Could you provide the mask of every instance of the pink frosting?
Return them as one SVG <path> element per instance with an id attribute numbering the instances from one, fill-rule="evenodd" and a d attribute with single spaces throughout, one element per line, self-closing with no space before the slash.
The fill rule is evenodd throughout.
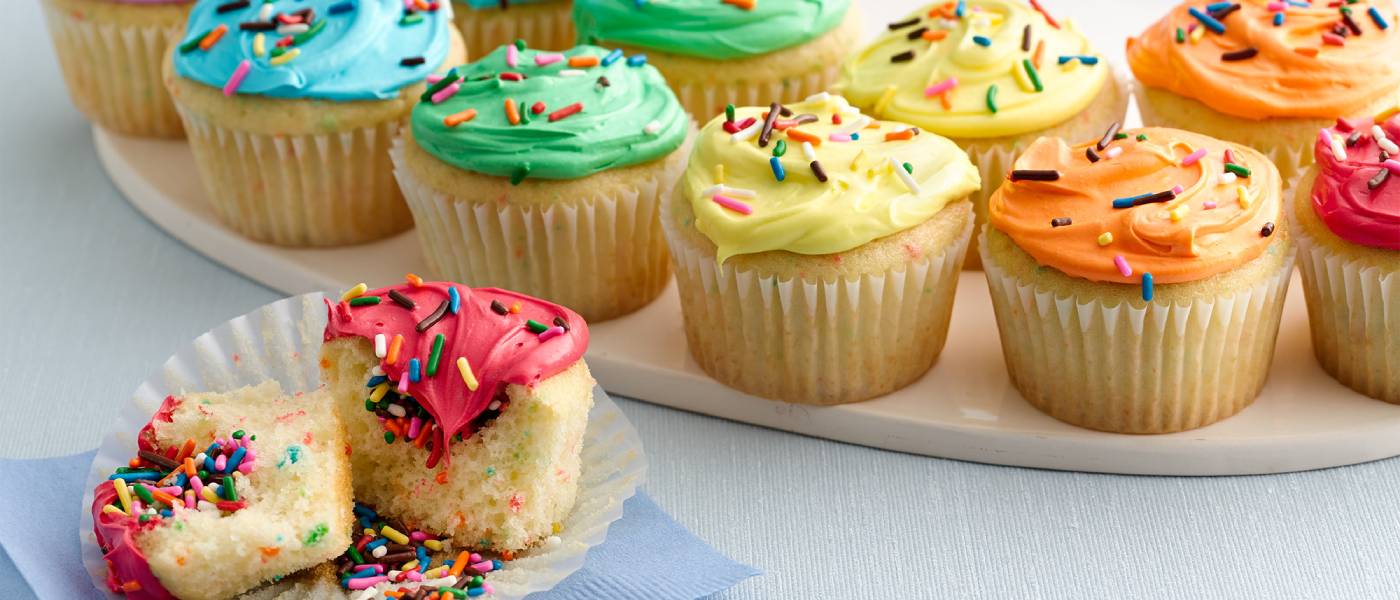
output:
<path id="1" fill-rule="evenodd" d="M 1400 173 L 1392 173 L 1373 189 L 1368 183 L 1387 167 L 1382 164 L 1380 146 L 1371 134 L 1372 119 L 1340 119 L 1334 128 L 1323 130 L 1316 143 L 1315 151 L 1319 174 L 1312 190 L 1312 202 L 1316 214 L 1334 234 L 1352 243 L 1389 250 L 1400 250 Z M 1361 133 L 1355 144 L 1348 147 L 1343 141 L 1345 159 L 1341 160 L 1334 154 L 1329 140 L 1333 134 L 1347 140 L 1356 132 Z M 1387 139 L 1400 145 L 1400 115 L 1388 119 L 1382 126 Z"/>
<path id="2" fill-rule="evenodd" d="M 143 530 L 155 527 L 160 522 L 153 520 L 143 524 L 134 516 L 103 513 L 103 507 L 114 502 L 118 498 L 113 482 L 105 481 L 96 486 L 92 507 L 95 535 L 108 566 L 107 585 L 113 592 L 122 593 L 134 600 L 166 600 L 174 598 L 153 574 L 145 556 L 135 543 L 135 537 Z M 169 423 L 173 412 L 180 401 L 172 396 L 167 396 L 155 415 L 141 430 L 138 436 L 138 449 L 160 453 L 155 441 L 154 429 L 157 422 Z"/>
<path id="3" fill-rule="evenodd" d="M 324 339 L 354 336 L 373 341 L 376 334 L 384 334 L 388 345 L 397 333 L 404 338 L 394 364 L 381 359 L 381 366 L 390 380 L 398 381 L 407 376 L 410 359 L 419 359 L 421 379 L 408 385 L 408 393 L 432 415 L 437 424 L 427 467 L 434 467 L 446 453 L 447 444 L 458 432 L 464 432 L 507 384 L 531 385 L 571 367 L 583 356 L 589 339 L 585 320 L 569 309 L 524 295 L 492 288 L 473 289 L 453 283 L 425 282 L 420 287 L 407 284 L 368 291 L 365 295 L 381 297 L 379 304 L 351 307 L 348 302 L 328 303 L 329 316 Z M 415 327 L 449 299 L 449 288 L 455 288 L 461 297 L 458 314 L 449 313 L 421 333 Z M 445 338 L 436 375 L 426 374 L 436 334 L 443 334 Z M 458 357 L 466 358 L 479 384 L 475 391 L 469 390 L 456 364 Z M 553 328 L 557 317 L 567 325 L 567 331 L 552 330 L 541 336 L 527 328 L 527 319 Z M 411 310 L 389 298 L 392 289 L 415 303 Z M 502 314 L 491 308 L 494 301 L 507 308 L 518 305 L 519 311 Z"/>

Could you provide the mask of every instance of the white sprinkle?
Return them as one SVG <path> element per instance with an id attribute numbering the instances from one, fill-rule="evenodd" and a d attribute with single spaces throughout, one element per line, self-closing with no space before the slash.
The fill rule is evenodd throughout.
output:
<path id="1" fill-rule="evenodd" d="M 706 189 L 701 192 L 702 197 L 710 197 L 717 194 L 723 194 L 731 197 L 743 199 L 751 199 L 756 197 L 756 192 L 748 189 L 730 187 L 723 184 L 718 184 Z"/>
<path id="2" fill-rule="evenodd" d="M 374 548 L 371 552 L 372 556 L 376 558 L 381 558 L 387 554 L 387 549 L 385 545 L 381 545 Z"/>
<path id="3" fill-rule="evenodd" d="M 261 6 L 259 13 L 259 20 L 265 22 L 270 21 L 273 15 L 274 8 L 273 4 L 268 3 Z"/>
<path id="4" fill-rule="evenodd" d="M 842 129 L 839 133 L 850 135 L 851 134 L 858 133 L 871 123 L 872 119 L 867 116 L 861 116 L 848 126 Z"/>
<path id="5" fill-rule="evenodd" d="M 807 97 L 803 102 L 826 102 L 830 98 L 830 94 L 827 92 L 820 92 Z"/>
<path id="6" fill-rule="evenodd" d="M 1383 129 L 1380 125 L 1372 125 L 1372 132 L 1373 136 L 1382 150 L 1392 155 L 1400 154 L 1400 146 L 1398 146 L 1392 141 L 1388 139 Z"/>
<path id="7" fill-rule="evenodd" d="M 391 404 L 387 407 L 387 411 L 392 415 L 396 417 L 402 417 L 406 416 L 406 411 L 402 405 L 396 404 Z"/>
<path id="8" fill-rule="evenodd" d="M 206 452 L 200 452 L 194 457 L 194 461 L 197 465 L 204 462 L 207 458 Z"/>
<path id="9" fill-rule="evenodd" d="M 1347 153 L 1344 144 L 1339 136 L 1333 135 L 1330 138 L 1330 143 L 1333 153 L 1337 160 L 1347 160 Z"/>
<path id="10" fill-rule="evenodd" d="M 357 591 L 354 595 L 350 596 L 350 600 L 370 600 L 379 594 L 380 590 L 375 587 Z"/>
<path id="11" fill-rule="evenodd" d="M 216 505 L 205 500 L 201 500 L 197 502 L 196 506 L 199 511 L 214 511 L 218 509 Z"/>
<path id="12" fill-rule="evenodd" d="M 1117 157 L 1122 154 L 1123 148 L 1120 146 L 1114 146 L 1105 151 L 1105 158 L 1112 159 Z"/>
<path id="13" fill-rule="evenodd" d="M 805 156 L 809 161 L 813 161 L 818 160 L 814 149 L 811 143 L 807 141 L 802 141 L 802 150 Z"/>
<path id="14" fill-rule="evenodd" d="M 374 342 L 375 354 L 377 358 L 384 358 L 387 353 L 387 340 L 385 334 L 381 333 L 375 335 Z"/>
<path id="15" fill-rule="evenodd" d="M 546 538 L 546 544 L 549 546 L 557 546 L 561 544 L 561 539 L 557 536 L 552 535 Z"/>
<path id="16" fill-rule="evenodd" d="M 279 25 L 277 29 L 277 34 L 288 35 L 293 35 L 307 32 L 309 29 L 309 25 L 302 23 L 297 23 L 295 24 L 289 24 Z"/>
<path id="17" fill-rule="evenodd" d="M 661 126 L 659 122 L 653 120 L 646 125 L 643 130 L 646 134 L 651 135 L 655 135 L 660 132 Z"/>
<path id="18" fill-rule="evenodd" d="M 731 143 L 735 142 L 746 141 L 756 136 L 762 128 L 762 122 L 756 121 L 748 127 L 731 135 Z"/>
<path id="19" fill-rule="evenodd" d="M 378 363 L 371 369 L 371 375 L 376 376 L 381 376 L 386 375 L 385 371 L 382 368 Z"/>
<path id="20" fill-rule="evenodd" d="M 585 71 L 577 69 L 565 69 L 558 72 L 558 76 L 567 77 L 581 76 L 586 74 Z"/>
<path id="21" fill-rule="evenodd" d="M 920 189 L 917 183 L 913 178 L 911 174 L 907 172 L 899 162 L 891 157 L 886 159 L 894 171 L 913 194 L 920 194 Z"/>
<path id="22" fill-rule="evenodd" d="M 493 400 L 488 406 L 488 410 L 496 411 L 500 409 L 501 403 L 498 401 Z"/>
<path id="23" fill-rule="evenodd" d="M 1237 177 L 1233 172 L 1225 172 L 1221 174 L 1220 173 L 1218 183 L 1220 185 L 1228 185 L 1232 184 L 1236 181 Z"/>
<path id="24" fill-rule="evenodd" d="M 726 187 L 722 184 L 717 184 L 705 189 L 701 193 L 702 197 L 709 197 L 723 192 Z"/>

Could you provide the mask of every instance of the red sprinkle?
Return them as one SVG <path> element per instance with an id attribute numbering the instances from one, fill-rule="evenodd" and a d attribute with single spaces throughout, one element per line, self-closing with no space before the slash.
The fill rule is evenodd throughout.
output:
<path id="1" fill-rule="evenodd" d="M 738 122 L 725 122 L 722 126 L 726 133 L 736 133 L 750 126 L 756 122 L 756 118 L 750 117 L 742 121 Z"/>
<path id="2" fill-rule="evenodd" d="M 293 36 L 289 35 L 280 39 L 275 43 L 276 47 L 286 47 L 291 45 L 294 41 Z"/>
<path id="3" fill-rule="evenodd" d="M 1038 0 L 1030 0 L 1031 6 L 1040 13 L 1046 19 L 1047 23 L 1056 29 L 1060 29 L 1060 25 L 1058 23 L 1040 4 Z"/>
<path id="4" fill-rule="evenodd" d="M 1322 37 L 1324 44 L 1340 46 L 1345 46 L 1345 39 L 1334 33 L 1328 32 L 1323 32 Z"/>
<path id="5" fill-rule="evenodd" d="M 552 122 L 560 120 L 577 113 L 583 111 L 583 105 L 579 101 L 548 114 L 548 120 Z"/>
<path id="6" fill-rule="evenodd" d="M 520 81 L 524 79 L 524 77 L 522 74 L 514 72 L 504 72 L 499 75 L 500 79 L 508 81 Z"/>
<path id="7" fill-rule="evenodd" d="M 534 114 L 540 114 L 544 112 L 546 108 L 545 104 L 542 101 L 538 101 L 531 106 L 531 112 Z"/>

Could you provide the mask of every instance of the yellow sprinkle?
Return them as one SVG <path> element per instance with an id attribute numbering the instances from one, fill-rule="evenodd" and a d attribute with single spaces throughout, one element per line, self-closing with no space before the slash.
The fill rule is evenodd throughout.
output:
<path id="1" fill-rule="evenodd" d="M 423 542 L 423 545 L 431 550 L 436 551 L 441 551 L 443 548 L 442 544 L 440 540 L 434 540 L 430 539 Z M 445 571 L 448 567 L 440 567 Z"/>
<path id="2" fill-rule="evenodd" d="M 552 533 L 557 535 L 562 529 L 562 524 L 558 522 L 553 522 L 551 525 Z"/>
<path id="3" fill-rule="evenodd" d="M 366 528 L 362 531 L 364 535 L 368 535 L 372 536 L 376 535 L 376 533 L 373 529 L 369 528 Z"/>
<path id="4" fill-rule="evenodd" d="M 385 525 L 380 529 L 380 534 L 394 542 L 403 545 L 407 545 L 409 542 L 409 537 L 387 525 Z M 400 570 L 408 571 L 412 569 L 406 566 Z"/>
<path id="5" fill-rule="evenodd" d="M 376 403 L 383 399 L 389 390 L 389 384 L 385 382 L 377 385 L 372 391 L 369 397 L 369 400 Z"/>
<path id="6" fill-rule="evenodd" d="M 1400 112 L 1400 106 L 1396 106 L 1377 114 L 1374 118 L 1374 123 L 1380 124 L 1387 120 L 1391 117 Z"/>
<path id="7" fill-rule="evenodd" d="M 721 184 L 725 183 L 725 174 L 724 165 L 721 163 L 717 163 L 715 166 L 715 182 Z"/>
<path id="8" fill-rule="evenodd" d="M 1105 246 L 1113 242 L 1114 237 L 1112 233 L 1105 231 L 1099 235 L 1097 239 L 1097 243 L 1101 246 Z"/>
<path id="9" fill-rule="evenodd" d="M 1069 72 L 1077 69 L 1080 62 L 1079 60 L 1069 60 L 1059 66 L 1063 72 Z"/>
<path id="10" fill-rule="evenodd" d="M 459 371 L 464 382 L 470 391 L 475 391 L 479 388 L 479 383 L 473 372 L 469 363 L 465 357 L 459 357 L 456 362 Z"/>
<path id="11" fill-rule="evenodd" d="M 273 58 L 269 60 L 269 64 L 273 66 L 279 66 L 287 63 L 296 58 L 301 52 L 299 48 L 292 48 L 292 49 L 279 56 Z"/>
<path id="12" fill-rule="evenodd" d="M 1189 37 L 1193 44 L 1199 41 L 1203 36 L 1205 31 L 1205 27 L 1199 27 L 1192 31 Z"/>
<path id="13" fill-rule="evenodd" d="M 346 302 L 352 299 L 363 295 L 367 290 L 367 285 L 363 282 L 357 284 L 342 294 L 341 302 Z"/>
<path id="14" fill-rule="evenodd" d="M 127 514 L 133 514 L 132 510 L 131 493 L 126 482 L 122 479 L 114 479 L 114 486 L 123 510 Z"/>
<path id="15" fill-rule="evenodd" d="M 201 489 L 201 495 L 202 499 L 212 503 L 217 503 L 223 500 L 215 494 L 214 489 L 217 484 L 210 484 Z"/>
<path id="16" fill-rule="evenodd" d="M 254 38 L 252 44 L 252 48 L 255 56 L 260 57 L 264 56 L 266 53 L 265 34 L 261 33 L 257 33 Z"/>
<path id="17" fill-rule="evenodd" d="M 105 514 L 125 515 L 128 514 L 121 509 L 109 504 L 104 506 L 102 512 Z"/>
<path id="18" fill-rule="evenodd" d="M 1030 81 L 1029 76 L 1019 61 L 1013 61 L 1011 66 L 1010 73 L 1017 84 L 1024 92 L 1031 93 L 1035 93 L 1034 84 Z M 1078 62 L 1076 61 L 1068 61 L 1071 62 Z"/>
<path id="19" fill-rule="evenodd" d="M 1236 190 L 1239 203 L 1241 207 L 1246 209 L 1249 208 L 1252 203 L 1252 199 L 1245 187 L 1241 185 L 1237 185 Z"/>
<path id="20" fill-rule="evenodd" d="M 416 559 L 403 564 L 400 571 L 411 571 L 417 568 L 418 562 Z"/>
<path id="21" fill-rule="evenodd" d="M 872 111 L 873 116 L 882 116 L 889 103 L 891 102 L 896 93 L 897 89 L 895 85 L 889 85 L 875 104 Z"/>
<path id="22" fill-rule="evenodd" d="M 447 574 L 449 568 L 445 566 L 440 566 L 431 569 L 423 573 L 424 579 L 435 579 L 443 575 Z M 428 540 L 432 542 L 436 540 Z"/>
<path id="23" fill-rule="evenodd" d="M 1169 214 L 1172 222 L 1177 222 L 1181 220 L 1189 208 L 1185 205 L 1180 205 L 1170 210 Z"/>

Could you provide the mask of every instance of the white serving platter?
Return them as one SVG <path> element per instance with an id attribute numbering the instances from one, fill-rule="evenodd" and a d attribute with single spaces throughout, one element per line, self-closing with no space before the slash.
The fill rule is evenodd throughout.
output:
<path id="1" fill-rule="evenodd" d="M 1360 396 L 1335 382 L 1318 367 L 1311 354 L 1303 296 L 1296 279 L 1289 294 L 1271 377 L 1255 405 L 1223 422 L 1190 432 L 1153 436 L 1118 435 L 1078 429 L 1041 414 L 1022 399 L 1007 378 L 985 281 L 979 271 L 962 274 L 950 336 L 938 364 L 918 382 L 890 395 L 862 403 L 832 407 L 812 407 L 760 399 L 729 389 L 706 376 L 688 354 L 674 288 L 639 313 L 593 326 L 588 361 L 597 379 L 610 392 L 680 409 L 808 435 L 903 452 L 995 464 L 1093 472 L 1175 475 L 1216 475 L 1278 473 L 1357 463 L 1400 455 L 1400 407 Z M 250 242 L 221 225 L 207 205 L 186 143 L 125 138 L 95 128 L 96 148 L 109 176 L 132 204 L 161 228 L 203 254 L 255 280 L 289 294 L 343 289 L 363 280 L 373 286 L 401 281 L 406 271 L 429 275 L 412 232 L 373 244 L 335 249 L 286 249 Z"/>

